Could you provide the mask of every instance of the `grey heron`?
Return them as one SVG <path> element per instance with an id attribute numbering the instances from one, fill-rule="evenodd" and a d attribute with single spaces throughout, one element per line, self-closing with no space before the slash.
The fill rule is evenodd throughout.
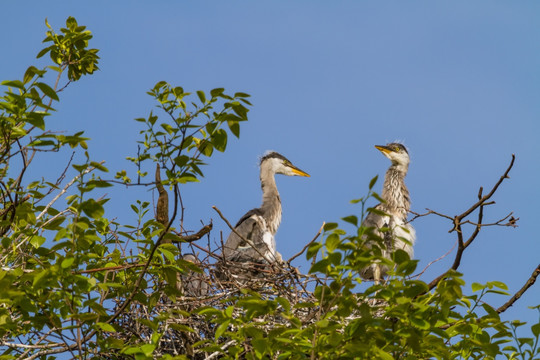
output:
<path id="1" fill-rule="evenodd" d="M 242 216 L 229 236 L 224 245 L 222 254 L 225 259 L 238 262 L 243 262 L 247 261 L 263 263 L 282 262 L 281 254 L 277 251 L 274 237 L 280 224 L 282 215 L 282 206 L 275 179 L 275 174 L 281 174 L 289 176 L 300 176 L 309 177 L 310 175 L 296 167 L 284 156 L 275 152 L 270 152 L 262 157 L 260 164 L 260 178 L 263 195 L 261 208 L 252 209 Z"/>
<path id="2" fill-rule="evenodd" d="M 209 293 L 208 279 L 204 273 L 199 273 L 191 270 L 187 270 L 187 272 L 181 276 L 181 280 L 183 289 L 184 296 L 194 297 L 198 297 L 207 296 Z M 200 261 L 193 253 L 183 254 L 182 258 L 183 260 L 194 264 L 200 267 L 201 263 Z"/>
<path id="3" fill-rule="evenodd" d="M 384 240 L 381 249 L 383 258 L 391 259 L 392 253 L 398 249 L 403 249 L 412 259 L 413 253 L 413 247 L 416 237 L 415 231 L 411 224 L 407 222 L 407 216 L 410 209 L 410 196 L 404 180 L 408 170 L 410 160 L 408 152 L 404 145 L 397 143 L 390 143 L 386 145 L 376 145 L 375 147 L 383 153 L 391 162 L 391 164 L 385 175 L 381 197 L 384 201 L 375 207 L 380 212 L 370 212 L 363 221 L 362 225 L 371 229 L 374 235 Z M 377 283 L 386 275 L 389 267 L 379 264 L 374 264 L 364 269 L 361 274 L 364 279 L 373 280 Z M 368 240 L 366 245 L 372 248 L 374 240 Z M 387 231 L 381 231 L 381 228 L 387 228 Z M 381 215 L 381 211 L 387 215 Z"/>

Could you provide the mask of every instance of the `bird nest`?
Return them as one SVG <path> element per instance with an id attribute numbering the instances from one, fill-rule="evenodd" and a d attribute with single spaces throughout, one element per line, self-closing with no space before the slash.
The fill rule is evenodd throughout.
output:
<path id="1" fill-rule="evenodd" d="M 151 307 L 135 300 L 130 303 L 130 307 L 114 321 L 115 327 L 119 330 L 113 336 L 124 343 L 133 345 L 156 344 L 155 334 L 161 334 L 153 353 L 155 358 L 166 354 L 175 355 L 186 355 L 192 359 L 207 359 L 219 357 L 220 351 L 209 352 L 200 348 L 208 339 L 215 343 L 216 331 L 220 324 L 200 314 L 200 310 L 210 308 L 223 311 L 243 298 L 252 297 L 255 293 L 262 300 L 273 300 L 279 297 L 288 300 L 293 315 L 305 324 L 312 323 L 318 308 L 313 293 L 307 289 L 315 287 L 311 283 L 318 280 L 314 277 L 302 275 L 297 270 L 285 264 L 275 265 L 252 262 L 237 263 L 228 261 L 209 262 L 208 258 L 197 264 L 202 272 L 189 271 L 180 277 L 177 286 L 182 289 L 182 296 L 166 296 L 163 291 L 158 295 L 159 299 L 155 305 Z M 278 309 L 270 315 L 255 317 L 252 321 L 260 324 L 262 329 L 270 330 L 276 326 L 287 326 L 287 320 L 279 314 L 282 309 Z M 225 337 L 219 337 L 219 343 L 223 351 L 234 343 Z M 242 316 L 243 308 L 233 307 L 232 318 Z M 106 356 L 106 358 L 122 358 L 119 353 Z M 314 306 L 294 306 L 301 303 L 310 303 Z M 148 292 L 147 297 L 156 295 Z"/>

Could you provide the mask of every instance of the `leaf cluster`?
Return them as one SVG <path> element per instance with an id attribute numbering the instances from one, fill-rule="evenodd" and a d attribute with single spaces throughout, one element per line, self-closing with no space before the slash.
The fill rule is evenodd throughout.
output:
<path id="1" fill-rule="evenodd" d="M 250 96 L 244 93 L 238 92 L 233 95 L 227 95 L 222 87 L 210 91 L 209 97 L 201 89 L 196 92 L 196 97 L 179 86 L 174 87 L 166 82 L 160 81 L 147 93 L 158 102 L 157 107 L 165 113 L 165 119 L 160 118 L 152 112 L 145 118 L 139 118 L 135 120 L 145 125 L 145 129 L 139 131 L 143 138 L 139 143 L 142 148 L 137 157 L 127 158 L 140 168 L 143 162 L 149 160 L 163 164 L 167 171 L 168 184 L 185 183 L 199 181 L 204 175 L 201 167 L 206 164 L 200 156 L 211 157 L 214 151 L 225 152 L 228 142 L 228 131 L 236 137 L 240 137 L 240 123 L 247 120 L 248 107 L 252 104 L 246 99 Z M 124 172 L 117 174 L 117 178 L 130 182 Z M 139 177 L 147 174 L 139 170 Z"/>

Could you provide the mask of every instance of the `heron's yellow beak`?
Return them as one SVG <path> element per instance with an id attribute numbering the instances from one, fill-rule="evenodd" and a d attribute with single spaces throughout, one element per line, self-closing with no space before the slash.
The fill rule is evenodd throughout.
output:
<path id="1" fill-rule="evenodd" d="M 386 146 L 382 145 L 375 145 L 376 150 L 377 149 L 385 154 L 387 154 L 393 152 L 393 150 Z"/>
<path id="2" fill-rule="evenodd" d="M 295 173 L 295 175 L 307 177 L 309 177 L 311 176 L 307 173 L 293 166 L 290 166 L 291 170 Z"/>

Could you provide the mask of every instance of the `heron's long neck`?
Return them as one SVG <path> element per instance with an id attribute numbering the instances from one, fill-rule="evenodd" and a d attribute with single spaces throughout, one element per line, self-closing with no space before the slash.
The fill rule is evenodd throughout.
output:
<path id="1" fill-rule="evenodd" d="M 263 195 L 263 200 L 261 208 L 263 215 L 272 234 L 276 233 L 281 221 L 282 209 L 280 197 L 277 188 L 273 171 L 269 168 L 261 167 L 261 171 L 260 176 Z"/>
<path id="2" fill-rule="evenodd" d="M 382 193 L 382 197 L 386 202 L 385 206 L 390 213 L 398 213 L 401 217 L 405 219 L 410 209 L 410 201 L 409 192 L 405 184 L 404 179 L 408 170 L 406 166 L 396 164 L 392 164 L 386 173 Z"/>

